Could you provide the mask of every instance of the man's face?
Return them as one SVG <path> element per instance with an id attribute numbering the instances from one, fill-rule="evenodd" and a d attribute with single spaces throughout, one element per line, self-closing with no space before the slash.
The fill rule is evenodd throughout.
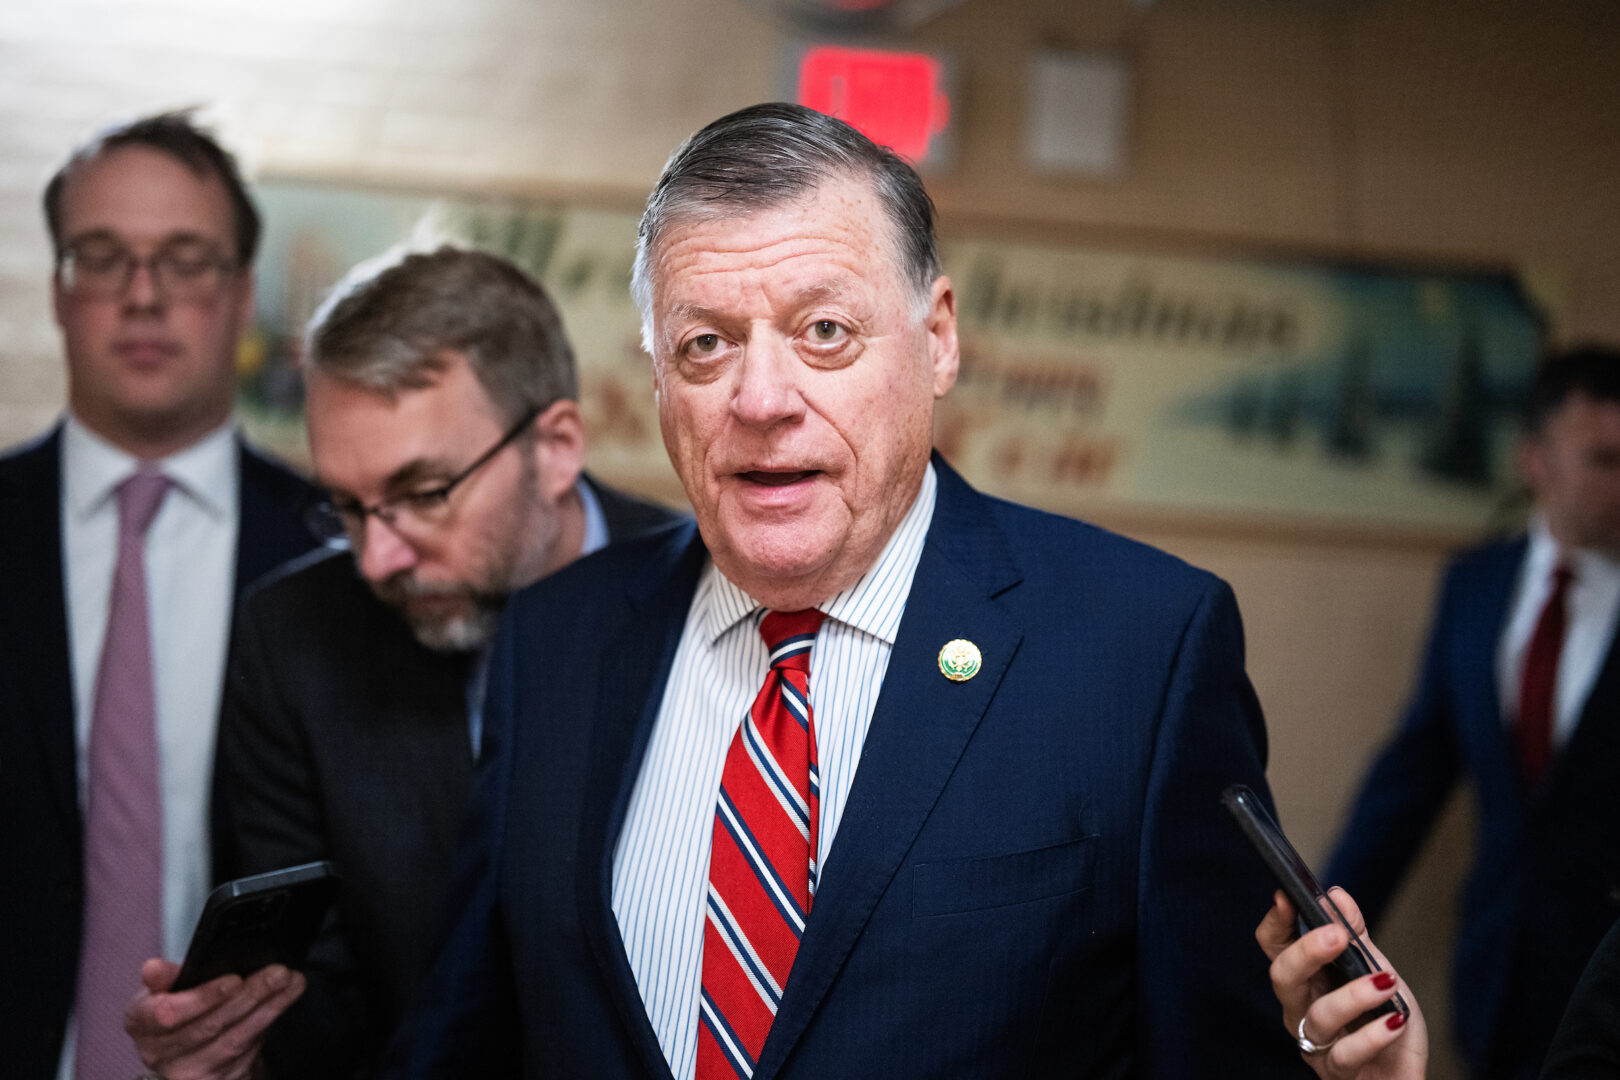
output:
<path id="1" fill-rule="evenodd" d="M 136 268 L 126 288 L 104 296 L 66 287 L 60 276 L 53 282 L 53 307 L 64 337 L 71 409 L 90 429 L 138 456 L 155 457 L 179 450 L 226 420 L 234 397 L 236 344 L 252 313 L 252 280 L 249 268 L 215 274 L 218 287 L 201 296 L 175 297 L 171 282 L 157 280 L 149 263 Z M 142 146 L 115 149 L 87 163 L 65 184 L 61 204 L 61 235 L 64 249 L 93 252 L 98 259 L 121 248 L 141 259 L 160 252 L 212 253 L 218 260 L 235 262 L 234 218 L 225 184 L 215 175 L 200 176 L 171 156 Z"/>
<path id="2" fill-rule="evenodd" d="M 557 509 L 578 477 L 583 441 L 576 403 L 562 400 L 541 414 L 525 432 L 456 485 L 441 508 L 423 520 L 401 503 L 392 524 L 372 513 L 349 532 L 357 567 L 379 598 L 399 611 L 423 645 L 444 651 L 477 648 L 489 640 L 507 595 L 566 561 Z M 308 378 L 306 414 L 313 468 L 338 508 L 375 505 L 444 486 L 500 441 L 509 428 L 463 357 L 455 354 L 433 386 L 402 391 L 393 398 L 316 372 Z"/>
<path id="3" fill-rule="evenodd" d="M 1521 452 L 1521 468 L 1555 539 L 1566 545 L 1599 550 L 1620 558 L 1620 403 L 1598 400 L 1577 391 L 1547 418 L 1540 433 L 1526 442 Z"/>
<path id="4" fill-rule="evenodd" d="M 810 607 L 854 584 L 875 561 L 917 493 L 931 447 L 933 403 L 954 383 L 958 362 L 953 299 L 947 278 L 935 281 L 923 319 L 914 318 L 913 293 L 902 280 L 890 223 L 868 181 L 835 176 L 805 201 L 728 219 L 679 225 L 666 232 L 653 269 L 653 341 L 655 382 L 663 439 L 717 567 L 750 595 L 778 611 Z"/>

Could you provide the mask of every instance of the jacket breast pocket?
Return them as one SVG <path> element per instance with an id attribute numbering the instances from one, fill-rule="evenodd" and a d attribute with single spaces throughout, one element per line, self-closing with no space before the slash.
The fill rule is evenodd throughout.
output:
<path id="1" fill-rule="evenodd" d="M 913 871 L 913 913 L 915 917 L 950 915 L 1031 902 L 1085 890 L 1092 886 L 1096 836 L 1087 836 L 1045 847 L 1007 854 L 921 863 Z"/>

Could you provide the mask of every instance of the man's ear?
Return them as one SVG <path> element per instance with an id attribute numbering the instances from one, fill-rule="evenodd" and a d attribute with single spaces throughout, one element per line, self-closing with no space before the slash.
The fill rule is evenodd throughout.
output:
<path id="1" fill-rule="evenodd" d="M 548 502 L 555 503 L 575 485 L 583 468 L 586 444 L 585 430 L 577 401 L 570 399 L 560 399 L 540 413 L 532 423 L 533 451 L 543 495 Z"/>
<path id="2" fill-rule="evenodd" d="M 942 275 L 933 282 L 930 294 L 930 307 L 923 323 L 928 336 L 929 357 L 932 370 L 934 395 L 937 399 L 943 397 L 955 384 L 959 366 L 959 354 L 954 295 L 949 278 Z"/>
<path id="3" fill-rule="evenodd" d="M 51 297 L 53 314 L 58 325 L 65 326 L 66 322 L 64 314 L 64 307 L 69 300 L 62 287 L 59 273 L 53 273 L 51 277 Z"/>
<path id="4" fill-rule="evenodd" d="M 1525 435 L 1518 443 L 1515 450 L 1515 460 L 1519 476 L 1532 493 L 1537 498 L 1546 485 L 1548 467 L 1547 456 L 1547 448 L 1541 438 L 1535 435 Z"/>

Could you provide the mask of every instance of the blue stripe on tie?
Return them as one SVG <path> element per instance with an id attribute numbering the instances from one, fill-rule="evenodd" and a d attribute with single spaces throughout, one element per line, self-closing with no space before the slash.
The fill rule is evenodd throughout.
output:
<path id="1" fill-rule="evenodd" d="M 796 721 L 802 730 L 809 732 L 809 703 L 802 691 L 792 682 L 785 678 L 778 680 L 779 697 L 788 712 Z"/>
<path id="2" fill-rule="evenodd" d="M 783 773 L 779 764 L 759 736 L 751 718 L 743 723 L 744 744 L 758 771 L 774 790 L 785 811 L 797 822 L 799 832 L 807 837 L 809 821 L 808 807 L 801 798 Z"/>
<path id="3" fill-rule="evenodd" d="M 704 988 L 701 992 L 700 1014 L 703 1021 L 709 1028 L 722 1052 L 739 1078 L 750 1080 L 755 1063 L 748 1055 L 740 1040 L 713 1001 L 708 991 Z"/>
<path id="4" fill-rule="evenodd" d="M 708 894 L 708 908 L 711 922 L 727 942 L 735 959 L 753 984 L 770 1011 L 774 1016 L 780 1001 L 781 991 L 752 946 L 735 922 L 723 900 L 711 884 Z"/>
<path id="5" fill-rule="evenodd" d="M 803 652 L 808 652 L 815 639 L 816 633 L 810 633 L 791 636 L 778 643 L 776 647 L 771 651 L 770 663 L 774 666 L 783 660 Z"/>
<path id="6" fill-rule="evenodd" d="M 759 849 L 757 842 L 738 813 L 729 794 L 722 785 L 720 796 L 718 818 L 751 866 L 765 895 L 770 899 L 784 921 L 795 936 L 802 938 L 805 920 L 805 915 L 779 875 Z"/>

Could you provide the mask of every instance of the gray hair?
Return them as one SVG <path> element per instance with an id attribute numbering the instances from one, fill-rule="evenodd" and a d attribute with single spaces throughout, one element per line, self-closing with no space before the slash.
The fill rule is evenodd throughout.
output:
<path id="1" fill-rule="evenodd" d="M 492 254 L 445 245 L 432 252 L 409 254 L 380 268 L 364 263 L 334 289 L 308 324 L 308 355 L 312 371 L 389 396 L 431 385 L 448 365 L 447 349 L 465 353 L 472 370 L 497 410 L 514 423 L 528 411 L 578 396 L 574 357 L 557 311 L 542 286 L 513 264 Z"/>
<path id="2" fill-rule="evenodd" d="M 924 314 L 933 281 L 942 273 L 934 227 L 934 206 L 915 170 L 894 152 L 878 145 L 845 122 L 796 104 L 768 103 L 745 108 L 718 119 L 688 138 L 670 157 L 640 219 L 631 291 L 642 318 L 644 347 L 651 353 L 652 274 L 658 246 L 666 230 L 681 224 L 719 219 L 782 206 L 810 197 L 831 176 L 869 178 L 893 226 L 902 279 L 912 288 L 915 317 Z"/>

